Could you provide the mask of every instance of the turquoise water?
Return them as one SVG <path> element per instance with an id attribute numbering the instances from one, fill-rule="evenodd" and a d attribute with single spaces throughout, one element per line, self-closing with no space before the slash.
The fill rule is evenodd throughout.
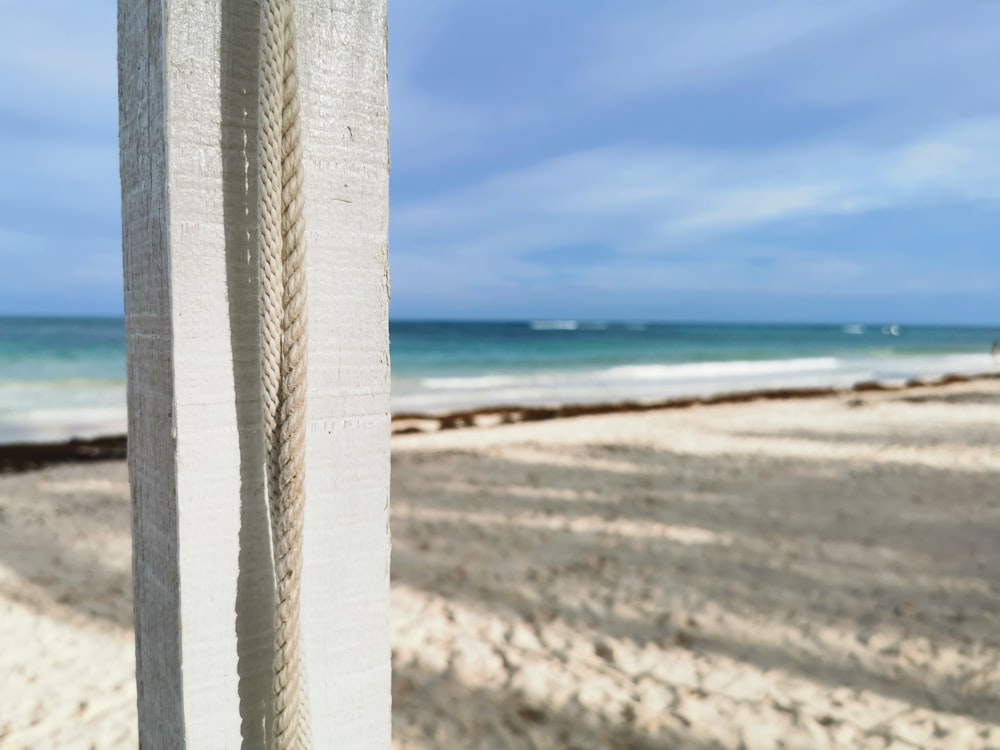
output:
<path id="1" fill-rule="evenodd" d="M 848 385 L 865 380 L 896 381 L 954 372 L 975 373 L 992 370 L 991 343 L 1000 337 L 1000 328 L 912 327 L 889 324 L 794 325 L 678 324 L 643 322 L 536 321 L 500 323 L 396 323 L 392 325 L 393 401 L 396 411 L 437 411 L 497 404 L 515 405 L 572 403 L 664 398 L 766 388 Z"/>
<path id="2" fill-rule="evenodd" d="M 847 385 L 863 380 L 893 381 L 952 373 L 978 373 L 994 369 L 989 346 L 1000 337 L 1000 328 L 917 327 L 880 324 L 809 325 L 706 325 L 642 322 L 532 321 L 493 323 L 399 321 L 390 324 L 394 411 L 436 412 L 494 405 L 527 405 L 653 399 L 763 388 Z M 125 426 L 125 379 L 124 324 L 120 319 L 65 319 L 0 318 L 0 442 L 122 432 Z"/>
<path id="3" fill-rule="evenodd" d="M 0 442 L 53 439 L 125 432 L 125 341 L 123 320 L 103 319 L 0 318 Z"/>

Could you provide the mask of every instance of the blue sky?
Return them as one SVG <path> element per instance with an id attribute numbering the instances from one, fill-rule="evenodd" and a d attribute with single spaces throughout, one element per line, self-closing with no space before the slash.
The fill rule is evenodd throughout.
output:
<path id="1" fill-rule="evenodd" d="M 395 317 L 861 321 L 1000 323 L 1000 89 L 992 78 L 1000 56 L 1000 3 L 993 0 L 770 0 L 645 2 L 398 0 L 390 4 L 390 74 L 392 130 L 392 312 Z M 4 8 L 7 42 L 0 49 L 0 168 L 0 254 L 15 272 L 0 275 L 0 313 L 121 313 L 114 2 L 38 0 Z"/>

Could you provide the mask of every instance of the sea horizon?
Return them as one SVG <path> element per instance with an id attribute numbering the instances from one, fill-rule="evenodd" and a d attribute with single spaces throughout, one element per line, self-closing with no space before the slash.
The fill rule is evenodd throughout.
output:
<path id="1" fill-rule="evenodd" d="M 843 321 L 832 323 L 696 322 L 565 317 L 506 321 L 391 318 L 392 413 L 442 414 L 454 411 L 499 407 L 565 406 L 629 401 L 648 402 L 760 390 L 850 386 L 866 380 L 897 384 L 916 378 L 930 379 L 948 374 L 975 375 L 997 371 L 997 363 L 990 353 L 992 342 L 1000 338 L 1000 326 Z M 124 433 L 125 429 L 125 329 L 123 316 L 0 316 L 0 443 L 31 442 Z"/>
<path id="2" fill-rule="evenodd" d="M 634 317 L 624 316 L 574 316 L 570 315 L 511 317 L 474 317 L 458 318 L 430 315 L 408 316 L 390 316 L 388 324 L 435 323 L 462 324 L 509 324 L 558 322 L 565 321 L 586 324 L 604 323 L 613 324 L 641 323 L 645 324 L 699 326 L 724 325 L 754 327 L 767 326 L 781 326 L 796 327 L 862 325 L 867 326 L 896 325 L 921 328 L 955 328 L 996 330 L 1000 335 L 1000 319 L 995 323 L 957 323 L 909 319 L 905 317 L 864 320 L 860 318 L 824 319 L 789 321 L 762 318 L 736 321 L 731 319 Z M 105 314 L 97 313 L 77 314 L 55 313 L 0 313 L 0 320 L 78 321 L 83 320 L 125 322 L 125 314 Z"/>

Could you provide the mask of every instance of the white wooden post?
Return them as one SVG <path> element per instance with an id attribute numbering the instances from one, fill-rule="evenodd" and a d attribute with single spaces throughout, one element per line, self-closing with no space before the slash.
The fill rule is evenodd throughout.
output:
<path id="1" fill-rule="evenodd" d="M 250 0 L 119 0 L 120 135 L 129 392 L 129 466 L 132 485 L 137 669 L 140 736 L 142 747 L 235 748 L 265 747 L 269 707 L 273 612 L 270 552 L 264 499 L 258 393 L 254 206 L 258 4 Z M 386 62 L 386 0 L 296 0 L 304 153 L 309 299 L 309 383 L 302 621 L 314 748 L 388 748 L 391 743 L 388 548 L 389 419 L 387 229 L 388 201 L 388 127 Z"/>

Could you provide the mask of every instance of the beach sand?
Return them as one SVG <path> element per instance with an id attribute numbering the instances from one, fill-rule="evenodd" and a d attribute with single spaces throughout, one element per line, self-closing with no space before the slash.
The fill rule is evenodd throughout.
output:
<path id="1" fill-rule="evenodd" d="M 597 416 L 394 436 L 392 612 L 394 748 L 1000 748 L 1000 381 L 981 381 L 943 387 Z M 106 748 L 135 746 L 127 480 L 124 463 L 65 464 L 0 479 L 0 748 Z"/>

